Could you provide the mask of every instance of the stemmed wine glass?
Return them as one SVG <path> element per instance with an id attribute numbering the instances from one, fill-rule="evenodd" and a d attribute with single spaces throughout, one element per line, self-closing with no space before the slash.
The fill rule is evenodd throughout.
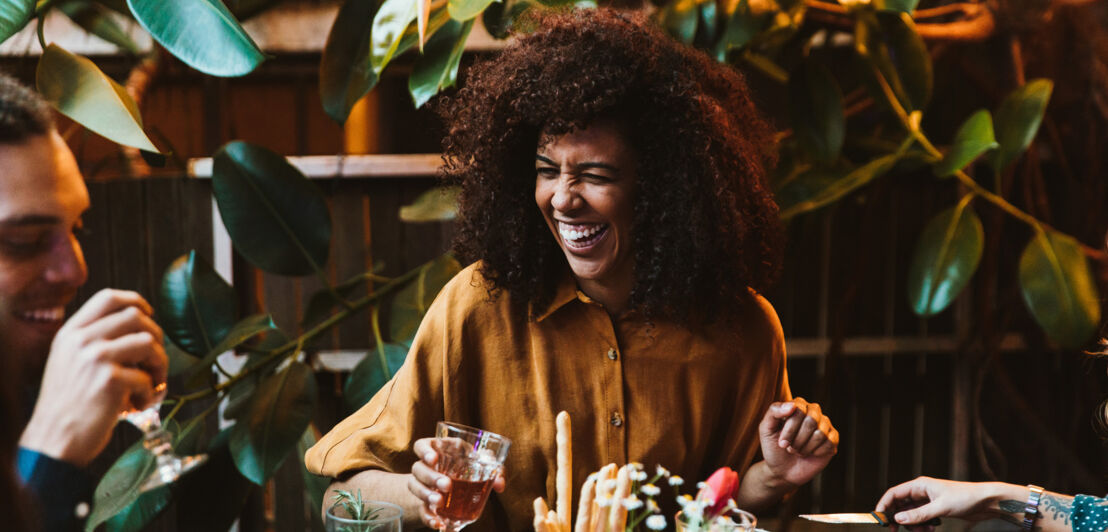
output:
<path id="1" fill-rule="evenodd" d="M 436 470 L 448 476 L 451 481 L 451 491 L 443 495 L 442 502 L 433 509 L 443 531 L 456 532 L 477 519 L 483 510 L 493 483 L 500 472 L 511 442 L 506 438 L 494 433 L 454 423 L 438 422 L 436 438 L 432 444 L 438 455 Z"/>
<path id="2" fill-rule="evenodd" d="M 121 414 L 120 418 L 129 422 L 143 432 L 143 446 L 155 457 L 156 467 L 139 488 L 141 493 L 172 483 L 185 473 L 204 463 L 207 458 L 206 454 L 181 457 L 174 452 L 171 434 L 163 428 L 159 411 L 167 392 L 166 383 L 162 382 L 154 388 L 155 395 L 152 404 L 142 410 L 132 410 Z"/>

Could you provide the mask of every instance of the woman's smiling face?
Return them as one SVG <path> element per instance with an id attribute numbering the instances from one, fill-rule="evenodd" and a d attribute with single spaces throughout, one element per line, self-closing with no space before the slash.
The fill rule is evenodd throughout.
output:
<path id="1" fill-rule="evenodd" d="M 606 291 L 616 290 L 624 301 L 629 294 L 633 276 L 633 266 L 631 233 L 633 221 L 634 194 L 637 178 L 634 152 L 620 128 L 615 122 L 602 121 L 555 138 L 545 137 L 536 152 L 536 174 L 535 201 L 564 254 L 579 285 L 592 297 L 589 287 L 599 287 Z"/>

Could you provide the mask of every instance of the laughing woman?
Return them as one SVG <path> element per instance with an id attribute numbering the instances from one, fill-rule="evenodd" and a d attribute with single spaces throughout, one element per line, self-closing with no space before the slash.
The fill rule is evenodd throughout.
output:
<path id="1" fill-rule="evenodd" d="M 662 464 L 685 478 L 701 479 L 720 466 L 731 466 L 743 476 L 736 503 L 751 510 L 771 503 L 820 472 L 837 450 L 838 434 L 818 405 L 792 398 L 786 372 L 783 333 L 773 308 L 757 293 L 770 285 L 779 267 L 778 211 L 764 180 L 774 152 L 769 129 L 757 113 L 741 76 L 702 54 L 678 44 L 642 20 L 602 9 L 538 17 L 536 32 L 521 38 L 496 58 L 471 68 L 464 88 L 438 108 L 448 127 L 444 153 L 446 182 L 462 187 L 455 252 L 470 264 L 444 288 L 425 317 L 403 368 L 368 404 L 333 429 L 306 456 L 311 471 L 338 479 L 332 489 L 362 489 L 369 497 L 401 503 L 410 522 L 435 525 L 431 510 L 451 488 L 450 480 L 432 469 L 436 458 L 426 440 L 439 420 L 454 421 L 504 434 L 514 442 L 497 489 L 475 530 L 524 530 L 531 527 L 533 498 L 554 493 L 554 416 L 563 409 L 573 416 L 574 486 L 606 463 Z"/>

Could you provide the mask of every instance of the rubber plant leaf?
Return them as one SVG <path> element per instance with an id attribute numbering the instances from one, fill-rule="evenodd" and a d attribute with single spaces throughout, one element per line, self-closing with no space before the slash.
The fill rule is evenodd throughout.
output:
<path id="1" fill-rule="evenodd" d="M 262 485 L 272 476 L 296 447 L 314 415 L 317 396 L 315 375 L 311 368 L 301 362 L 292 362 L 287 368 L 267 377 L 259 383 L 247 412 L 238 419 L 232 430 L 229 444 L 236 466 L 243 476 L 255 484 Z"/>
<path id="2" fill-rule="evenodd" d="M 412 204 L 400 207 L 399 216 L 404 222 L 430 222 L 449 221 L 456 218 L 458 198 L 460 191 L 460 187 L 447 187 L 443 188 L 435 188 L 422 193 Z"/>
<path id="3" fill-rule="evenodd" d="M 138 46 L 127 32 L 117 21 L 118 14 L 100 3 L 88 0 L 69 0 L 58 5 L 58 9 L 79 26 L 87 32 L 100 38 L 134 55 L 138 55 L 141 51 Z"/>
<path id="4" fill-rule="evenodd" d="M 311 509 L 312 517 L 322 522 L 322 515 L 315 513 L 323 508 L 324 496 L 331 481 L 328 477 L 317 476 L 307 471 L 304 458 L 308 450 L 316 444 L 317 440 L 315 428 L 310 425 L 304 432 L 298 444 L 296 455 L 300 464 L 300 470 L 306 491 L 312 504 Z"/>
<path id="5" fill-rule="evenodd" d="M 769 15 L 765 13 L 755 15 L 750 9 L 748 0 L 739 0 L 735 8 L 728 16 L 723 34 L 717 42 L 714 51 L 716 60 L 720 62 L 726 62 L 728 52 L 734 49 L 740 49 L 746 46 L 761 30 L 766 25 L 766 21 Z"/>
<path id="6" fill-rule="evenodd" d="M 44 51 L 37 66 L 36 81 L 38 92 L 62 114 L 72 119 L 92 131 L 114 142 L 152 152 L 159 152 L 143 130 L 142 120 L 137 106 L 124 88 L 107 76 L 90 60 L 73 54 L 54 44 L 50 44 Z"/>
<path id="7" fill-rule="evenodd" d="M 105 532 L 140 532 L 158 516 L 169 505 L 172 495 L 169 486 L 163 486 L 140 494 L 138 498 L 120 512 L 105 522 Z"/>
<path id="8" fill-rule="evenodd" d="M 995 138 L 992 119 L 990 113 L 986 110 L 982 109 L 970 116 L 960 127 L 955 137 L 950 150 L 939 163 L 934 166 L 934 173 L 940 177 L 947 177 L 964 168 L 985 152 L 999 146 Z"/>
<path id="9" fill-rule="evenodd" d="M 233 288 L 216 273 L 208 263 L 197 255 L 194 250 L 176 259 L 163 274 L 157 306 L 156 318 L 169 339 L 187 353 L 200 357 L 204 356 L 226 338 L 236 323 L 237 299 Z"/>
<path id="10" fill-rule="evenodd" d="M 371 24 L 366 23 L 373 19 L 377 5 L 375 1 L 359 0 L 346 0 L 340 8 L 327 39 L 320 64 L 320 95 L 325 112 L 338 123 L 345 123 L 355 103 L 376 85 L 378 78 L 370 63 Z"/>
<path id="11" fill-rule="evenodd" d="M 1046 79 L 1035 79 L 1010 93 L 1002 102 L 996 113 L 996 126 L 999 148 L 993 153 L 990 163 L 996 172 L 1000 172 L 1019 157 L 1027 148 L 1035 137 L 1043 119 L 1053 88 L 1053 81 Z"/>
<path id="12" fill-rule="evenodd" d="M 441 90 L 451 87 L 456 83 L 458 71 L 465 44 L 474 23 L 474 18 L 465 22 L 451 20 L 435 33 L 427 44 L 422 55 L 417 61 L 409 78 L 408 85 L 415 107 L 419 108 Z"/>
<path id="13" fill-rule="evenodd" d="M 933 79 L 930 57 L 924 42 L 915 29 L 915 25 L 908 13 L 882 11 L 861 14 L 856 27 L 856 51 L 868 60 L 888 84 L 902 107 L 908 111 L 923 110 L 931 96 Z M 870 89 L 881 102 L 886 100 L 873 71 L 864 67 L 863 76 Z"/>
<path id="14" fill-rule="evenodd" d="M 395 55 L 403 51 L 400 45 L 408 26 L 417 18 L 419 7 L 418 0 L 385 0 L 380 6 L 374 17 L 371 32 L 371 63 L 374 73 L 378 75 Z M 419 38 L 418 31 L 415 31 L 413 45 Z"/>
<path id="15" fill-rule="evenodd" d="M 1042 229 L 1030 241 L 1020 258 L 1018 274 L 1023 298 L 1032 315 L 1051 340 L 1066 348 L 1080 348 L 1094 336 L 1100 322 L 1099 298 L 1091 269 L 1079 243 L 1070 236 Z"/>
<path id="16" fill-rule="evenodd" d="M 0 43 L 2 43 L 15 34 L 22 30 L 31 19 L 34 12 L 35 0 L 0 0 Z"/>
<path id="17" fill-rule="evenodd" d="M 968 284 L 977 268 L 984 248 L 984 232 L 980 220 L 969 205 L 970 197 L 966 197 L 954 207 L 940 212 L 929 221 L 919 239 L 911 261 L 907 280 L 908 296 L 914 312 L 921 316 L 935 315 L 948 307 Z"/>
<path id="18" fill-rule="evenodd" d="M 662 22 L 663 26 L 669 34 L 681 42 L 687 44 L 692 44 L 697 32 L 700 17 L 699 8 L 697 0 L 674 0 L 661 11 Z"/>
<path id="19" fill-rule="evenodd" d="M 381 349 L 375 348 L 368 353 L 352 370 L 345 383 L 343 395 L 346 407 L 351 413 L 359 409 L 371 399 L 395 374 L 403 363 L 410 349 L 402 345 L 387 342 Z"/>
<path id="20" fill-rule="evenodd" d="M 816 161 L 827 164 L 834 162 L 839 157 L 845 138 L 845 122 L 841 91 L 837 83 L 825 66 L 814 61 L 807 61 L 789 78 L 789 103 L 791 123 L 797 140 Z"/>
<path id="21" fill-rule="evenodd" d="M 212 188 L 220 214 L 235 247 L 249 262 L 266 271 L 282 275 L 306 275 L 320 270 L 328 259 L 332 228 L 327 202 L 322 192 L 283 157 L 263 147 L 240 141 L 233 141 L 220 148 L 213 157 Z"/>
<path id="22" fill-rule="evenodd" d="M 420 271 L 416 278 L 409 282 L 393 297 L 388 313 L 390 339 L 395 343 L 413 336 L 432 301 L 444 285 L 461 270 L 461 266 L 453 256 L 446 254 L 420 266 Z"/>
<path id="23" fill-rule="evenodd" d="M 503 1 L 501 0 L 449 0 L 447 5 L 450 16 L 456 21 L 463 22 L 470 21 L 478 16 L 495 1 Z"/>
<path id="24" fill-rule="evenodd" d="M 235 324 L 224 338 L 210 350 L 199 363 L 199 367 L 209 367 L 220 354 L 234 349 L 248 340 L 263 333 L 275 330 L 277 328 L 270 315 L 257 314 L 248 317 Z"/>
<path id="25" fill-rule="evenodd" d="M 135 19 L 168 51 L 187 65 L 203 73 L 220 77 L 233 77 L 242 76 L 253 71 L 265 60 L 265 56 L 231 13 L 220 0 L 126 0 Z"/>
<path id="26" fill-rule="evenodd" d="M 875 159 L 855 169 L 843 177 L 830 183 L 825 187 L 816 191 L 811 197 L 801 200 L 786 208 L 782 208 L 780 215 L 781 219 L 786 220 L 800 214 L 821 208 L 838 200 L 855 190 L 869 183 L 889 171 L 900 158 L 901 154 L 890 154 Z"/>
<path id="27" fill-rule="evenodd" d="M 141 486 L 149 475 L 155 471 L 155 457 L 144 448 L 140 440 L 127 449 L 113 464 L 99 481 L 94 494 L 92 510 L 86 522 L 85 528 L 86 532 L 92 532 L 102 523 L 123 511 L 139 498 Z"/>

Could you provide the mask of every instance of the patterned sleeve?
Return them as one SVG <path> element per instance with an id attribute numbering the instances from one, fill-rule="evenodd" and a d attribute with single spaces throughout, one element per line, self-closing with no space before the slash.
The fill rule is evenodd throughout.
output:
<path id="1" fill-rule="evenodd" d="M 1108 499 L 1095 497 L 1087 495 L 1078 495 L 1074 497 L 1073 510 L 1073 532 L 1105 532 L 1108 528 Z"/>

